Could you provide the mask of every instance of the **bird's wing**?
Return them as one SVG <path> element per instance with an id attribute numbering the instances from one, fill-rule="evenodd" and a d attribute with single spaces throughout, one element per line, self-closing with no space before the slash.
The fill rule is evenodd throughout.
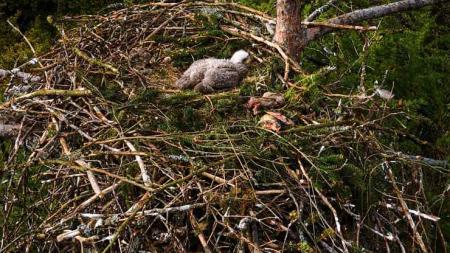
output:
<path id="1" fill-rule="evenodd" d="M 205 61 L 206 59 L 202 60 L 198 60 L 191 64 L 191 65 L 176 82 L 176 86 L 179 88 L 184 89 L 192 88 L 202 82 L 206 69 L 205 65 L 206 66 L 207 62 Z"/>
<path id="2" fill-rule="evenodd" d="M 220 89 L 229 88 L 237 85 L 241 79 L 240 74 L 233 66 L 222 65 L 211 68 L 207 70 L 203 79 L 202 86 L 209 86 L 215 89 Z"/>
<path id="3" fill-rule="evenodd" d="M 192 82 L 196 84 L 200 83 L 203 79 L 208 66 L 208 59 L 202 59 L 204 60 L 199 60 L 193 63 L 186 72 L 189 72 L 189 77 Z"/>

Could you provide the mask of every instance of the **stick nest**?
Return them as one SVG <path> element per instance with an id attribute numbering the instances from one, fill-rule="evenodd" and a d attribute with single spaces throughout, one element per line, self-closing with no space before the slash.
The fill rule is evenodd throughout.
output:
<path id="1" fill-rule="evenodd" d="M 385 125 L 390 119 L 403 117 L 402 112 L 391 110 L 380 98 L 317 93 L 303 83 L 333 70 L 328 69 L 306 76 L 270 39 L 265 25 L 271 18 L 259 12 L 234 4 L 191 3 L 177 4 L 160 4 L 141 5 L 115 10 L 103 15 L 67 17 L 55 25 L 61 33 L 61 39 L 51 51 L 38 57 L 42 67 L 24 66 L 24 70 L 42 78 L 20 93 L 12 94 L 0 108 L 3 118 L 14 119 L 20 128 L 4 160 L 2 189 L 4 193 L 2 248 L 11 251 L 30 248 L 41 251 L 85 250 L 123 252 L 188 252 L 192 251 L 243 252 L 319 251 L 340 252 L 363 250 L 378 251 L 387 247 L 394 251 L 422 246 L 429 249 L 439 237 L 434 216 L 423 192 L 422 177 L 434 173 L 440 175 L 443 169 L 429 169 L 420 158 L 415 159 L 394 151 L 389 142 L 403 138 L 427 146 L 425 142 L 396 130 L 398 125 Z M 171 86 L 193 60 L 209 57 L 229 57 L 238 48 L 251 52 L 253 62 L 249 75 L 239 88 L 207 96 L 187 91 L 177 91 Z M 260 96 L 265 91 L 283 92 L 288 103 L 277 111 L 292 119 L 295 125 L 275 133 L 258 126 L 258 118 L 243 106 L 250 96 Z M 13 78 L 9 84 L 10 88 L 26 85 Z M 327 85 L 327 93 L 339 88 Z"/>

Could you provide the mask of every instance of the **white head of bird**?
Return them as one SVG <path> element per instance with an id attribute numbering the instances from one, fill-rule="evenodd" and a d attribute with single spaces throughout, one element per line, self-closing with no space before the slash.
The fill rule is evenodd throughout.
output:
<path id="1" fill-rule="evenodd" d="M 231 58 L 230 61 L 236 64 L 238 63 L 242 63 L 249 57 L 249 53 L 243 50 L 239 50 L 235 52 Z"/>

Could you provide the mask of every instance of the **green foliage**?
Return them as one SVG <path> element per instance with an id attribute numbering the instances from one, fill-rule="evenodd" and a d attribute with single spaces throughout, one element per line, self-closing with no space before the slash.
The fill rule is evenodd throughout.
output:
<path id="1" fill-rule="evenodd" d="M 239 0 L 240 3 L 251 7 L 264 12 L 274 15 L 276 14 L 276 7 L 275 9 L 276 4 L 276 0 Z"/>
<path id="2" fill-rule="evenodd" d="M 450 133 L 448 130 L 444 135 L 439 138 L 436 143 L 438 148 L 442 150 L 450 150 Z M 448 153 L 446 158 L 449 162 L 450 164 L 450 153 L 449 155 Z"/>
<path id="3" fill-rule="evenodd" d="M 17 65 L 19 65 L 29 60 L 34 56 L 29 46 L 17 32 L 13 31 L 11 27 L 4 21 L 0 21 L 0 33 L 10 35 L 8 36 L 0 36 L 0 49 L 3 53 L 0 59 L 0 68 L 5 68 L 10 69 Z M 53 43 L 52 40 L 55 35 L 55 31 L 46 21 L 39 17 L 36 17 L 33 23 L 25 33 L 25 35 L 31 42 L 37 54 L 41 54 L 47 51 Z M 17 18 L 13 18 L 10 20 L 14 23 Z"/>
<path id="4" fill-rule="evenodd" d="M 132 103 L 136 104 L 141 103 L 148 103 L 153 101 L 160 95 L 159 91 L 158 91 L 154 89 L 147 89 L 147 88 L 142 91 L 141 91 L 137 94 L 136 98 L 133 99 Z"/>
<path id="5" fill-rule="evenodd" d="M 380 32 L 371 33 L 340 32 L 327 35 L 307 48 L 304 53 L 304 68 L 310 72 L 317 73 L 317 67 L 329 65 L 336 66 L 337 70 L 319 78 L 312 77 L 301 80 L 302 84 L 309 88 L 317 85 L 319 88 L 325 84 L 338 81 L 340 89 L 338 93 L 345 94 L 355 90 L 359 86 L 361 64 L 366 63 L 365 85 L 371 94 L 373 86 L 377 83 L 382 85 L 384 89 L 392 89 L 399 104 L 400 108 L 418 116 L 402 122 L 412 134 L 419 138 L 435 143 L 445 143 L 443 136 L 449 131 L 450 115 L 449 111 L 450 99 L 450 63 L 448 56 L 450 41 L 448 7 L 447 8 L 415 11 L 387 17 L 382 20 Z M 400 140 L 397 149 L 404 150 L 416 154 L 430 155 L 431 150 L 425 150 L 415 144 Z M 308 90 L 308 102 L 318 101 L 322 90 Z M 365 40 L 370 40 L 371 43 L 365 55 L 362 51 Z M 368 1 L 358 1 L 358 6 L 370 6 Z M 444 144 L 435 146 L 447 151 Z"/>
<path id="6" fill-rule="evenodd" d="M 315 252 L 313 248 L 305 241 L 304 242 L 298 243 L 295 248 L 300 252 L 305 253 L 311 253 Z"/>
<path id="7" fill-rule="evenodd" d="M 14 201 L 14 205 L 1 205 L 5 208 L 8 207 L 8 212 L 0 212 L 0 225 L 6 229 L 20 229 L 22 233 L 30 232 L 25 227 L 16 225 L 22 222 L 30 222 L 42 219 L 47 216 L 48 212 L 55 210 L 50 210 L 40 205 L 36 205 L 37 202 L 47 197 L 48 191 L 47 186 L 41 183 L 41 177 L 31 176 L 32 175 L 36 175 L 45 170 L 45 166 L 32 166 L 26 170 L 22 170 L 11 168 L 11 170 L 7 172 L 3 172 L 2 174 L 0 186 L 0 192 L 5 193 L 2 198 L 6 201 Z M 14 187 L 18 186 L 18 190 L 13 193 L 15 194 L 6 194 L 8 189 L 12 184 Z M 31 217 L 29 213 L 34 213 L 38 217 Z M 20 154 L 22 158 L 26 157 L 25 154 Z M 26 185 L 26 187 L 22 187 L 21 185 Z M 22 149 L 19 153 L 23 153 Z"/>
<path id="8" fill-rule="evenodd" d="M 431 129 L 420 137 L 431 140 L 435 140 L 447 129 L 450 118 L 448 111 L 450 88 L 448 85 L 450 69 L 450 63 L 448 59 L 448 44 L 450 44 L 450 38 L 449 34 L 436 35 L 443 32 L 435 22 L 431 15 L 422 14 L 416 14 L 419 18 L 415 21 L 423 24 L 416 30 L 407 30 L 400 34 L 392 34 L 384 36 L 380 44 L 376 45 L 373 49 L 373 56 L 369 60 L 369 64 L 379 71 L 374 73 L 381 76 L 381 71 L 385 70 L 389 71 L 386 80 L 386 84 L 390 86 L 394 84 L 394 92 L 400 98 L 406 99 L 409 109 L 428 118 L 434 123 L 423 125 L 422 130 Z"/>
<path id="9" fill-rule="evenodd" d="M 7 155 L 10 151 L 12 147 L 13 144 L 12 144 L 11 140 L 7 140 L 7 139 L 0 138 L 0 168 L 3 168 L 4 166 L 4 164 L 8 157 Z"/>
<path id="10" fill-rule="evenodd" d="M 122 91 L 122 89 L 118 83 L 114 82 L 112 82 L 102 85 L 101 83 L 96 87 L 99 87 L 102 94 L 104 98 L 110 101 L 123 101 L 125 98 L 124 94 L 120 91 Z"/>
<path id="11" fill-rule="evenodd" d="M 255 175 L 255 181 L 260 184 L 270 183 L 274 183 L 279 181 L 280 178 L 276 172 L 268 168 L 262 168 L 256 172 Z"/>

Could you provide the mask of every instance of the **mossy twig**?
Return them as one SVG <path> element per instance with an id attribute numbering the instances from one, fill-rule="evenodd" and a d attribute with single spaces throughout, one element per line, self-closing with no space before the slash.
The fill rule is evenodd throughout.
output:
<path id="1" fill-rule="evenodd" d="M 0 104 L 0 110 L 7 109 L 5 108 L 9 107 L 16 102 L 19 102 L 28 99 L 41 96 L 50 96 L 71 97 L 78 97 L 89 96 L 92 94 L 91 91 L 87 90 L 69 90 L 49 89 L 41 89 L 28 94 L 13 98 L 6 102 L 2 104 Z"/>

